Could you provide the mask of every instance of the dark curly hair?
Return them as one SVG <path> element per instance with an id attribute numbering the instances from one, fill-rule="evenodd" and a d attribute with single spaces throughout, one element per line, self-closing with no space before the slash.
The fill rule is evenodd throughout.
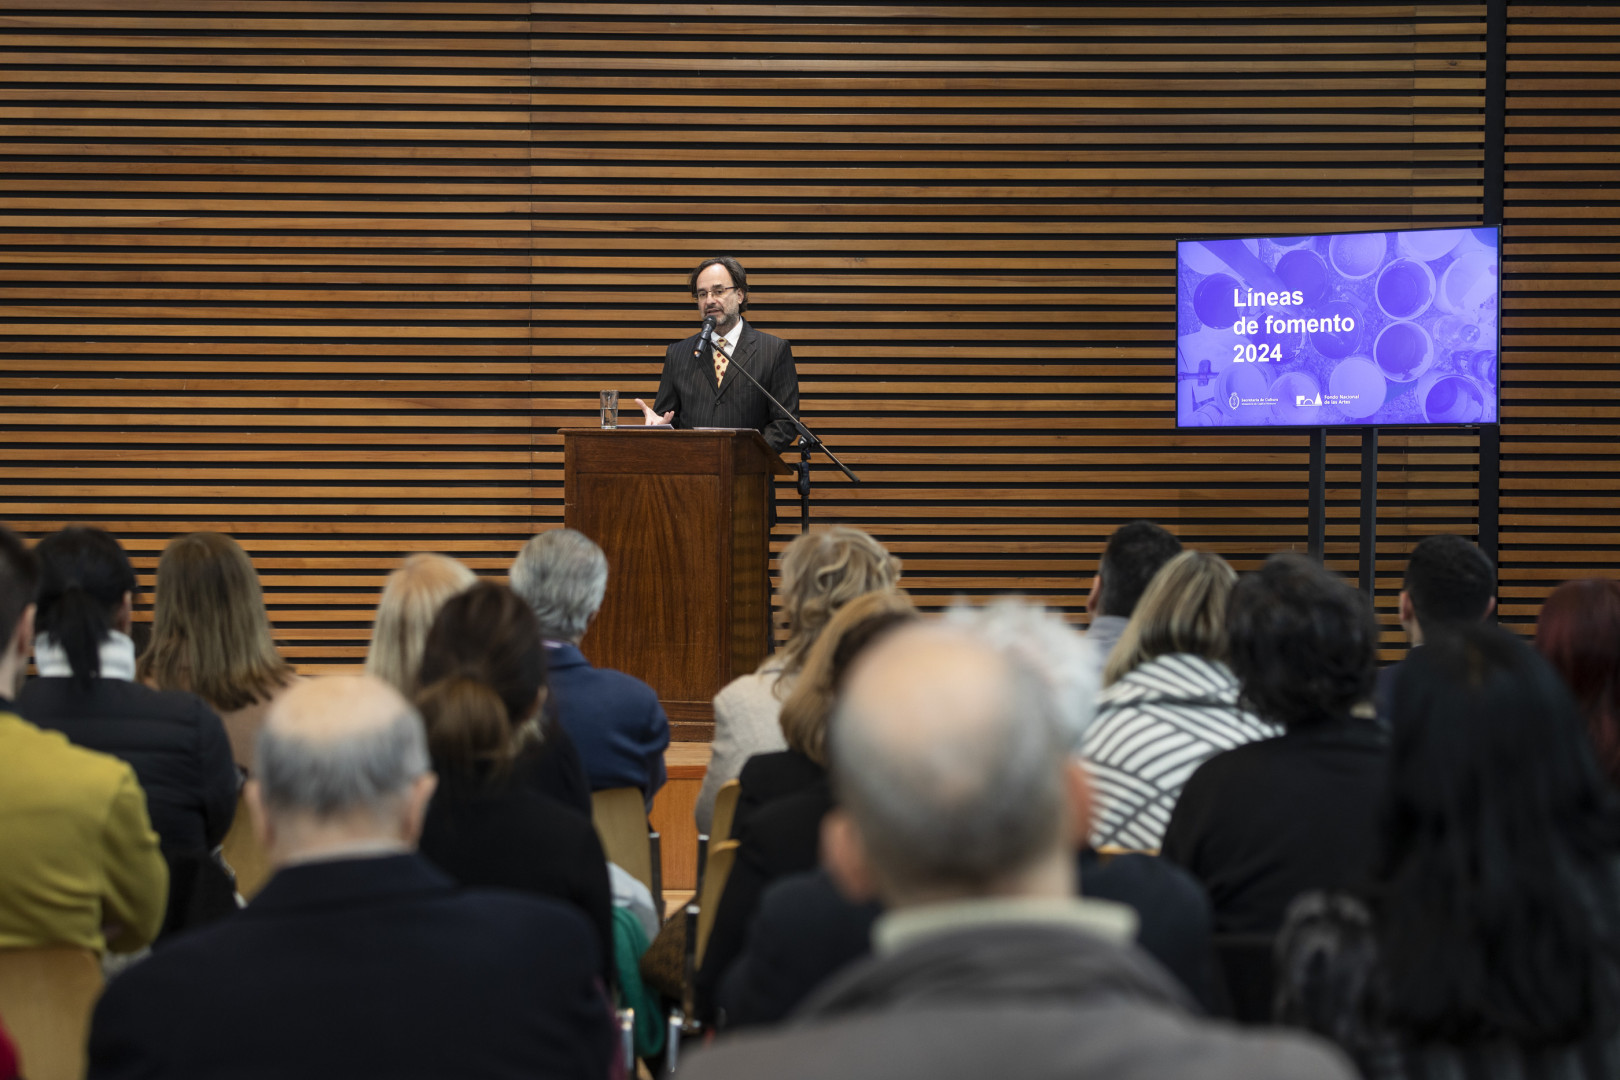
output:
<path id="1" fill-rule="evenodd" d="M 1258 571 L 1241 577 L 1228 603 L 1229 664 L 1241 684 L 1243 701 L 1257 716 L 1291 729 L 1347 717 L 1354 705 L 1369 699 L 1374 683 L 1378 627 L 1367 598 L 1310 558 L 1286 553 L 1271 556 Z"/>

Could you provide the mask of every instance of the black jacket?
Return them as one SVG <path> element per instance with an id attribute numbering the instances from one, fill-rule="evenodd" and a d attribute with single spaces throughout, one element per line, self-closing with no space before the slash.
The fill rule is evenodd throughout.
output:
<path id="1" fill-rule="evenodd" d="M 746 935 L 766 886 L 779 878 L 814 869 L 819 865 L 820 823 L 833 804 L 829 781 L 824 777 L 809 786 L 774 801 L 757 811 L 741 830 L 733 830 L 739 844 L 733 868 L 722 894 L 701 968 L 695 981 L 696 1008 L 699 1018 L 712 1021 L 715 996 L 727 969 L 742 950 Z"/>
<path id="2" fill-rule="evenodd" d="M 607 1075 L 616 1042 L 610 1007 L 599 983 L 596 937 L 585 917 L 562 903 L 514 893 L 464 891 L 415 854 L 304 863 L 278 871 L 249 907 L 233 918 L 176 939 L 110 982 L 95 1009 L 89 1042 L 90 1078 L 334 1078 L 573 1078 L 598 1080 Z"/>
<path id="3" fill-rule="evenodd" d="M 17 712 L 37 726 L 61 732 L 74 744 L 120 758 L 132 766 L 146 796 L 149 816 L 166 855 L 206 852 L 219 845 L 230 827 L 236 809 L 239 779 L 223 724 L 205 702 L 189 693 L 154 690 L 136 682 L 107 678 L 96 678 L 86 690 L 68 676 L 30 679 L 16 700 Z"/>
<path id="4" fill-rule="evenodd" d="M 1372 721 L 1347 719 L 1302 728 L 1218 754 L 1207 761 L 1191 775 L 1172 813 L 1161 852 L 1163 857 L 1186 868 L 1203 884 L 1213 905 L 1216 933 L 1276 933 L 1291 899 L 1307 890 L 1356 891 L 1365 884 L 1375 846 L 1377 815 L 1387 774 L 1388 743 L 1385 733 Z"/>
<path id="5" fill-rule="evenodd" d="M 592 921 L 604 963 L 601 972 L 605 985 L 614 985 L 612 896 L 605 854 L 590 820 L 513 780 L 482 782 L 440 770 L 441 782 L 430 803 L 419 845 L 420 853 L 463 886 L 510 889 L 556 899 L 572 905 Z"/>
<path id="6" fill-rule="evenodd" d="M 780 451 L 794 444 L 797 430 L 742 373 L 729 371 L 717 388 L 715 383 L 712 352 L 706 349 L 703 356 L 693 356 L 701 335 L 695 335 L 668 347 L 654 410 L 660 414 L 673 410 L 676 428 L 722 427 L 759 429 L 770 446 Z M 732 362 L 743 366 L 795 417 L 799 416 L 798 380 L 789 342 L 758 331 L 745 321 Z"/>

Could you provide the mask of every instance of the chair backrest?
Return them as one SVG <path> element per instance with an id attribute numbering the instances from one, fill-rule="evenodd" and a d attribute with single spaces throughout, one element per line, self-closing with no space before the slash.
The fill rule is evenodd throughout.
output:
<path id="1" fill-rule="evenodd" d="M 87 1069 L 86 1051 L 91 1014 L 104 984 L 98 956 L 89 949 L 66 946 L 45 947 L 0 949 L 0 1018 L 16 1045 L 23 1074 L 31 1080 L 82 1080 Z"/>
<path id="2" fill-rule="evenodd" d="M 1215 951 L 1229 1000 L 1232 1018 L 1244 1024 L 1268 1025 L 1272 1023 L 1275 980 L 1275 937 L 1269 934 L 1216 934 L 1213 939 Z"/>
<path id="3" fill-rule="evenodd" d="M 732 829 L 741 788 L 740 780 L 733 779 L 724 783 L 717 793 L 714 805 L 711 826 L 710 839 L 714 844 L 732 838 Z"/>
<path id="4" fill-rule="evenodd" d="M 716 915 L 718 906 L 740 845 L 737 840 L 727 840 L 710 845 L 699 902 L 699 910 L 694 957 L 695 964 L 700 967 Z"/>
<path id="5" fill-rule="evenodd" d="M 657 902 L 658 897 L 647 813 L 643 794 L 638 788 L 627 787 L 597 791 L 592 794 L 592 817 L 607 858 L 647 886 Z"/>
<path id="6" fill-rule="evenodd" d="M 222 844 L 222 853 L 224 860 L 234 873 L 236 890 L 244 899 L 251 899 L 260 891 L 271 876 L 271 869 L 267 855 L 255 836 L 245 796 L 239 795 L 235 818 Z"/>

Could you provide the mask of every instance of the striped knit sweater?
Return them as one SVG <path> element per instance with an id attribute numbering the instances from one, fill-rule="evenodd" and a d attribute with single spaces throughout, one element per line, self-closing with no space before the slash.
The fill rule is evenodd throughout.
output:
<path id="1" fill-rule="evenodd" d="M 1281 734 L 1281 730 L 1238 708 L 1238 681 L 1224 664 L 1192 654 L 1169 654 L 1146 661 L 1099 695 L 1096 718 L 1083 737 L 1082 752 L 1090 766 L 1098 802 L 1092 837 L 1094 845 L 1117 845 L 1136 850 L 1158 850 L 1184 783 L 1198 766 L 1216 753 Z"/>

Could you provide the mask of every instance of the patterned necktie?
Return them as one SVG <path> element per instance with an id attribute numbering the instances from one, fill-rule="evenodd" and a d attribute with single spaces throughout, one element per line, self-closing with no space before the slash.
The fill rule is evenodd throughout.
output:
<path id="1" fill-rule="evenodd" d="M 722 382 L 729 363 L 729 357 L 723 352 L 719 341 L 714 341 L 713 346 L 714 369 L 717 386 Z"/>

